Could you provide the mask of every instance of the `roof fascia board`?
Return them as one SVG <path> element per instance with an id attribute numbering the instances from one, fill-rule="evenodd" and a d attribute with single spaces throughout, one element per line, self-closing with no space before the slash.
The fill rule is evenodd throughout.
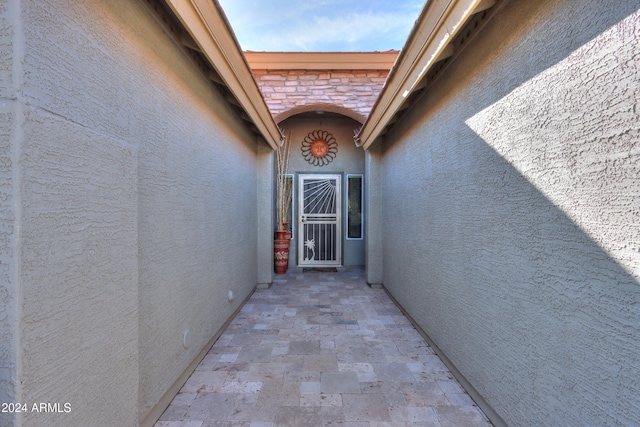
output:
<path id="1" fill-rule="evenodd" d="M 238 101 L 258 130 L 273 149 L 277 149 L 281 141 L 282 136 L 266 105 L 240 48 L 225 18 L 211 0 L 165 0 L 185 27 L 222 79 L 227 87 Z"/>
<path id="2" fill-rule="evenodd" d="M 367 151 L 414 89 L 445 50 L 447 46 L 471 15 L 473 15 L 484 0 L 433 0 L 425 6 L 410 38 L 405 45 L 377 102 L 359 134 L 363 148 Z"/>
<path id="3" fill-rule="evenodd" d="M 303 70 L 390 70 L 398 57 L 398 51 L 374 52 L 256 52 L 248 51 L 244 54 L 252 70 L 290 70 L 294 69 Z"/>

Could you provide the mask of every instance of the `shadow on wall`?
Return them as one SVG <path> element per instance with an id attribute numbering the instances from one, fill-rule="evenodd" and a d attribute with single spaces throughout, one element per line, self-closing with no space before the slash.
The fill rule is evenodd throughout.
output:
<path id="1" fill-rule="evenodd" d="M 640 281 L 638 215 L 640 187 L 638 181 L 640 126 L 633 108 L 640 96 L 637 65 L 638 2 L 629 2 L 614 9 L 602 2 L 510 2 L 487 30 L 494 33 L 475 41 L 478 53 L 460 59 L 460 65 L 438 84 L 464 88 L 452 96 L 437 88 L 411 116 L 421 124 L 384 151 L 383 160 L 384 225 L 384 280 L 390 291 L 509 425 L 548 425 L 550 418 L 564 425 L 632 425 L 640 416 L 640 384 L 636 373 L 640 364 Z M 497 56 L 473 64 L 482 73 L 469 73 L 469 62 L 492 50 L 488 44 L 513 21 L 520 28 L 535 29 L 498 47 Z M 566 16 L 575 17 L 576 27 L 567 26 Z"/>
<path id="2" fill-rule="evenodd" d="M 563 58 L 518 85 L 503 96 L 466 120 L 465 124 L 513 167 L 584 232 L 632 275 L 638 275 L 637 254 L 640 249 L 640 241 L 627 241 L 637 229 L 631 225 L 638 222 L 637 182 L 632 178 L 637 171 L 640 129 L 635 105 L 640 94 L 640 87 L 635 77 L 640 67 L 632 60 L 637 54 L 636 34 L 640 29 L 640 10 L 598 33 L 596 38 L 588 41 Z M 608 45 L 620 46 L 622 51 L 598 52 Z M 585 73 L 585 60 L 590 63 L 591 71 Z M 629 72 L 627 65 L 635 67 L 635 72 Z"/>

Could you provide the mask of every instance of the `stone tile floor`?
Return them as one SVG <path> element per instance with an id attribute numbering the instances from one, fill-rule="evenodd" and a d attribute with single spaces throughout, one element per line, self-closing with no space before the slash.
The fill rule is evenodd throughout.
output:
<path id="1" fill-rule="evenodd" d="M 241 427 L 310 426 L 377 427 L 414 426 L 488 426 L 492 425 L 420 335 L 382 289 L 371 289 L 366 283 L 362 269 L 342 269 L 337 273 L 302 273 L 300 269 L 291 269 L 286 275 L 278 275 L 270 289 L 258 289 L 230 324 L 182 388 L 155 426 L 160 427 Z"/>

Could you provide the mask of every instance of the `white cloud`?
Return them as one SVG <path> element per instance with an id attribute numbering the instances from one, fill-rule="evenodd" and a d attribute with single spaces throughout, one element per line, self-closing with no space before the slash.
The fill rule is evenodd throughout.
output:
<path id="1" fill-rule="evenodd" d="M 287 0 L 258 1 L 220 0 L 226 12 L 243 49 L 261 51 L 363 51 L 397 49 L 401 48 L 422 7 L 422 0 L 397 0 L 391 4 L 387 1 L 379 0 L 370 0 L 366 3 L 359 0 L 317 0 L 313 2 L 303 2 Z"/>
<path id="2" fill-rule="evenodd" d="M 259 41 L 267 46 L 264 50 L 301 50 L 305 51 L 322 50 L 327 50 L 326 46 L 334 46 L 333 50 L 378 50 L 397 49 L 401 48 L 416 17 L 408 14 L 387 13 L 377 14 L 372 13 L 358 14 L 353 13 L 336 19 L 318 15 L 307 22 L 299 22 L 293 27 L 282 28 L 282 31 L 272 31 L 261 36 Z"/>

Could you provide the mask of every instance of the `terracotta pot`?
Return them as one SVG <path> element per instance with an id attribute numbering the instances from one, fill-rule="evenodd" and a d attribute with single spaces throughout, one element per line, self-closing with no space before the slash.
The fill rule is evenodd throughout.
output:
<path id="1" fill-rule="evenodd" d="M 288 230 L 288 224 L 287 222 L 283 222 L 284 230 L 285 228 L 286 237 L 290 240 L 292 236 L 292 232 Z"/>
<path id="2" fill-rule="evenodd" d="M 274 245 L 275 273 L 280 274 L 286 273 L 288 266 L 289 251 L 290 239 L 290 232 L 286 231 L 277 231 L 275 234 Z"/>

